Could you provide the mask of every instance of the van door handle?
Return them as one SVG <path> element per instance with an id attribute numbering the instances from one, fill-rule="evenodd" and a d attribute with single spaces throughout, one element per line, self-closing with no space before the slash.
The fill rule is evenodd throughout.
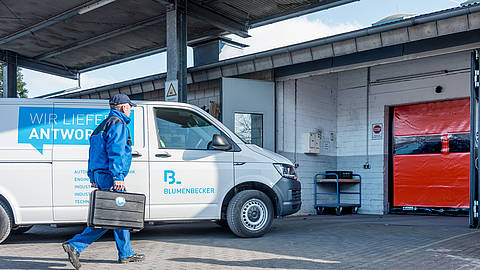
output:
<path id="1" fill-rule="evenodd" d="M 142 155 L 140 152 L 136 151 L 132 151 L 132 157 L 141 157 Z"/>
<path id="2" fill-rule="evenodd" d="M 167 152 L 161 152 L 156 154 L 155 153 L 155 157 L 163 157 L 161 158 L 167 157 L 171 157 L 171 155 Z"/>

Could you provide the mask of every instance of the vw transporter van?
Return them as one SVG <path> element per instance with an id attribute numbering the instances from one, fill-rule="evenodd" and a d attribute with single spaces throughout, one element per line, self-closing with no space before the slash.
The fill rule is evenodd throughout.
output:
<path id="1" fill-rule="evenodd" d="M 197 107 L 188 104 L 178 103 L 137 101 L 138 107 L 133 108 L 129 129 L 133 140 L 131 169 L 124 182 L 129 192 L 142 193 L 146 195 L 145 221 L 213 220 L 230 228 L 233 233 L 240 237 L 259 237 L 270 229 L 274 217 L 289 215 L 299 211 L 301 204 L 301 184 L 296 178 L 293 164 L 284 157 L 243 141 L 216 119 Z M 104 100 L 33 99 L 2 99 L 0 105 L 0 243 L 6 239 L 10 233 L 23 233 L 35 224 L 53 224 L 86 223 L 91 187 L 87 172 L 89 138 L 95 128 L 108 116 L 109 110 L 108 102 Z"/>

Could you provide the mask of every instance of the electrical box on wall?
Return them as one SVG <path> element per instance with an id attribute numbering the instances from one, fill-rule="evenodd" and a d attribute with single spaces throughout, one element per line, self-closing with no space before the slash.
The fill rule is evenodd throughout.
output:
<path id="1" fill-rule="evenodd" d="M 320 153 L 321 143 L 321 136 L 322 138 L 321 132 L 308 132 L 303 134 L 303 152 L 309 154 L 318 154 Z"/>

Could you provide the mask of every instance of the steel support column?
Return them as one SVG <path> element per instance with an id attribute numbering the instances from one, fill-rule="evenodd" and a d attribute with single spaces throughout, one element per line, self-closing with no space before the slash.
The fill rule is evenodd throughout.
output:
<path id="1" fill-rule="evenodd" d="M 478 134 L 480 125 L 479 108 L 479 90 L 480 76 L 479 57 L 480 51 L 476 50 L 472 52 L 471 71 L 471 117 L 471 133 L 470 137 L 471 141 L 470 150 L 471 155 L 470 166 L 470 200 L 469 223 L 471 228 L 479 228 L 479 201 L 480 187 L 479 183 L 478 154 L 479 154 L 478 147 L 479 147 Z"/>
<path id="2" fill-rule="evenodd" d="M 187 102 L 187 18 L 186 14 L 187 4 L 187 0 L 175 0 L 173 4 L 169 5 L 167 9 L 166 20 L 167 24 L 166 28 L 167 58 L 167 81 L 173 81 L 178 80 L 178 89 L 176 89 L 178 96 L 178 102 Z M 167 86 L 165 91 L 168 91 Z"/>
<path id="3" fill-rule="evenodd" d="M 8 98 L 16 98 L 18 97 L 17 90 L 17 63 L 15 55 L 8 52 L 5 56 L 6 63 L 5 63 L 3 71 L 3 97 Z"/>

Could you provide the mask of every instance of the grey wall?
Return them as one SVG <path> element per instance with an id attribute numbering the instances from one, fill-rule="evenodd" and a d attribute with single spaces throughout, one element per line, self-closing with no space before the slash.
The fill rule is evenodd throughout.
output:
<path id="1" fill-rule="evenodd" d="M 470 52 L 464 52 L 426 58 L 410 60 L 397 63 L 382 65 L 371 67 L 371 85 L 368 97 L 369 105 L 369 119 L 367 124 L 367 90 L 366 86 L 367 78 L 367 68 L 339 73 L 337 139 L 337 166 L 339 170 L 348 169 L 360 172 L 363 178 L 362 189 L 363 193 L 361 213 L 380 214 L 386 212 L 388 181 L 384 174 L 388 168 L 388 164 L 384 158 L 388 153 L 385 146 L 388 138 L 385 133 L 383 140 L 372 140 L 371 136 L 372 132 L 371 127 L 373 123 L 384 123 L 384 130 L 389 124 L 389 119 L 384 118 L 386 107 L 391 106 L 460 98 L 469 96 Z M 439 85 L 444 88 L 444 92 L 440 94 L 435 93 L 435 87 Z M 372 169 L 363 169 L 363 165 L 368 159 Z M 367 133 L 368 135 L 368 153 L 367 150 Z"/>
<path id="2" fill-rule="evenodd" d="M 295 107 L 295 79 L 276 81 L 276 90 L 277 152 L 298 163 L 297 171 L 302 185 L 302 213 L 314 213 L 313 177 L 315 173 L 327 170 L 350 170 L 362 175 L 362 206 L 359 213 L 370 214 L 382 214 L 387 210 L 388 194 L 387 160 L 388 150 L 387 145 L 388 133 L 384 133 L 383 140 L 372 140 L 372 123 L 382 123 L 386 131 L 389 124 L 387 109 L 393 106 L 459 98 L 469 97 L 470 69 L 470 51 L 418 59 L 414 59 L 371 67 L 371 85 L 367 96 L 367 68 L 356 69 L 336 73 L 306 77 L 298 76 L 297 83 L 297 103 Z M 301 137 L 303 133 L 321 129 L 325 136 L 332 130 L 335 135 L 335 141 L 331 143 L 328 151 L 323 150 L 319 155 L 304 154 L 301 152 L 302 142 Z M 434 88 L 439 85 L 443 87 L 443 93 L 436 94 Z M 364 169 L 363 165 L 368 161 L 371 169 Z M 345 202 L 354 199 L 344 196 Z M 350 191 L 358 188 L 351 186 Z M 367 118 L 367 101 L 368 103 L 368 121 Z"/>
<path id="3" fill-rule="evenodd" d="M 297 169 L 297 173 L 302 185 L 302 206 L 301 213 L 313 213 L 314 194 L 313 178 L 316 173 L 336 169 L 336 144 L 335 135 L 333 141 L 330 140 L 330 132 L 336 134 L 336 115 L 337 97 L 336 93 L 337 83 L 337 74 L 324 75 L 305 78 L 296 80 L 297 88 L 295 92 L 295 80 L 280 81 L 276 83 L 276 102 L 277 106 L 276 115 L 276 122 L 277 152 L 283 155 L 299 165 Z M 323 134 L 322 144 L 328 144 L 328 149 L 323 147 L 320 154 L 306 154 L 302 152 L 303 140 L 303 134 L 307 132 L 315 132 L 320 130 Z"/>

